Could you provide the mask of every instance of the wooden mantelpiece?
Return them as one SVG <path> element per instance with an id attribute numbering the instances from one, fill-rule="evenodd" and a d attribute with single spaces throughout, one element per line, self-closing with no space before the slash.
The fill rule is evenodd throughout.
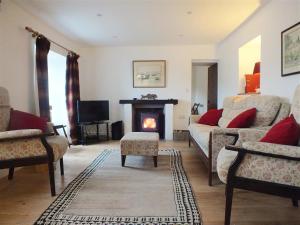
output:
<path id="1" fill-rule="evenodd" d="M 134 99 L 131 99 L 127 100 L 120 100 L 119 103 L 122 104 L 152 104 L 150 105 L 159 104 L 159 105 L 170 104 L 177 105 L 178 104 L 178 100 L 176 99 L 166 99 L 150 100 Z"/>

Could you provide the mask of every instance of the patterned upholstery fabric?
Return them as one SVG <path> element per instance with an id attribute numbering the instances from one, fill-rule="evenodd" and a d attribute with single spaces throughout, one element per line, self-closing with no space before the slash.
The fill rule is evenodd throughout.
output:
<path id="1" fill-rule="evenodd" d="M 300 124 L 300 85 L 298 85 L 294 94 L 293 100 L 292 103 L 291 112 L 294 116 L 297 122 Z"/>
<path id="2" fill-rule="evenodd" d="M 268 157 L 247 154 L 244 159 L 238 170 L 236 175 L 242 177 L 264 181 L 296 186 L 300 187 L 300 164 L 296 161 L 280 159 Z M 247 142 L 243 143 L 243 147 L 250 150 L 273 153 L 274 154 L 282 154 L 287 155 L 293 157 L 300 157 L 300 147 L 279 145 L 267 143 L 251 142 Z M 220 180 L 225 183 L 227 182 L 227 178 L 228 170 L 237 155 L 237 152 L 226 150 L 224 147 L 220 152 L 218 159 L 217 169 Z"/>
<path id="3" fill-rule="evenodd" d="M 1 142 L 0 145 L 1 152 L 0 156 L 0 160 L 18 159 L 23 158 L 38 156 L 44 156 L 47 154 L 45 149 L 39 137 L 34 139 L 15 140 L 13 141 Z"/>
<path id="4" fill-rule="evenodd" d="M 294 186 L 300 187 L 300 163 L 296 161 L 250 154 L 246 154 L 244 159 L 237 171 L 237 176 L 258 180 Z M 263 137 L 267 131 L 250 129 L 239 130 L 239 138 L 237 145 L 249 150 L 287 156 L 300 158 L 300 147 L 258 142 L 257 141 Z M 226 150 L 224 146 L 220 152 L 217 161 L 217 170 L 220 180 L 226 183 L 229 168 L 237 156 L 237 152 Z M 296 89 L 292 104 L 291 111 L 298 123 L 300 122 L 300 84 Z"/>
<path id="5" fill-rule="evenodd" d="M 271 124 L 273 125 L 277 123 L 285 118 L 289 116 L 291 108 L 291 104 L 287 102 L 283 102 L 282 101 L 281 106 L 275 121 Z"/>
<path id="6" fill-rule="evenodd" d="M 11 138 L 24 137 L 34 135 L 41 134 L 42 132 L 41 130 L 37 129 L 25 129 L 23 130 L 14 130 L 10 131 L 0 132 L 0 140 L 2 139 Z"/>
<path id="7" fill-rule="evenodd" d="M 128 133 L 122 138 L 120 142 L 121 148 L 121 155 L 136 155 L 153 156 L 157 156 L 158 154 L 159 137 L 158 133 L 148 132 L 131 132 L 129 133 Z"/>
<path id="8" fill-rule="evenodd" d="M 217 158 L 221 149 L 225 146 L 231 144 L 233 144 L 234 138 L 234 137 L 225 135 L 227 132 L 234 133 L 235 133 L 239 130 L 235 128 L 217 128 L 212 131 L 212 172 L 216 172 L 217 171 L 216 166 L 217 168 Z"/>
<path id="9" fill-rule="evenodd" d="M 16 140 L 4 142 L 0 142 L 0 150 L 1 148 L 0 160 L 18 159 L 23 158 L 38 156 L 46 156 L 47 154 L 46 150 L 43 145 L 40 139 L 41 138 L 34 138 L 32 139 L 26 139 Z M 63 157 L 63 156 L 68 148 L 68 144 L 67 139 L 61 136 L 49 136 L 51 137 L 47 137 L 47 141 L 51 146 L 53 149 L 54 157 L 54 161 L 56 161 Z M 22 131 L 17 131 L 20 132 L 24 132 Z M 25 134 L 28 135 L 28 133 Z M 19 137 L 23 135 L 18 136 Z"/>
<path id="10" fill-rule="evenodd" d="M 203 151 L 206 155 L 207 156 L 208 156 L 209 148 L 209 144 L 210 132 L 212 132 L 215 128 L 219 128 L 216 126 L 212 126 L 195 123 L 194 124 L 190 124 L 188 128 L 191 135 Z"/>
<path id="11" fill-rule="evenodd" d="M 38 156 L 46 156 L 47 154 L 46 150 L 41 142 L 40 138 L 33 138 L 29 139 L 23 139 L 0 142 L 0 160 L 4 160 L 17 159 Z M 6 131 L 9 123 L 10 112 L 9 97 L 8 91 L 4 88 L 0 86 L 0 140 L 10 138 L 17 138 L 35 135 L 41 134 L 43 131 L 36 129 L 28 129 L 20 130 Z M 68 148 L 68 142 L 66 138 L 61 136 L 51 136 L 46 138 L 48 143 L 52 146 L 54 155 L 54 161 L 56 161 L 61 158 L 62 158 Z M 48 132 L 53 134 L 53 124 L 48 122 Z"/>
<path id="12" fill-rule="evenodd" d="M 261 95 L 255 96 L 249 95 L 251 96 L 245 95 L 247 96 L 238 96 L 228 97 L 224 100 L 223 107 L 224 109 L 223 114 L 219 122 L 219 126 L 225 128 L 229 123 L 232 119 L 242 112 L 248 109 L 255 107 L 257 110 L 257 115 L 253 127 L 265 126 L 269 126 L 274 121 L 279 110 L 281 105 L 281 101 L 280 97 L 274 96 Z"/>
<path id="13" fill-rule="evenodd" d="M 6 131 L 9 123 L 10 113 L 9 97 L 8 92 L 5 88 L 1 87 L 0 88 L 0 132 L 2 131 Z"/>
<path id="14" fill-rule="evenodd" d="M 55 136 L 50 136 L 46 138 L 47 142 L 50 144 L 53 149 L 54 157 L 54 161 L 61 159 L 66 152 L 68 148 L 68 141 L 65 137 L 57 135 Z"/>

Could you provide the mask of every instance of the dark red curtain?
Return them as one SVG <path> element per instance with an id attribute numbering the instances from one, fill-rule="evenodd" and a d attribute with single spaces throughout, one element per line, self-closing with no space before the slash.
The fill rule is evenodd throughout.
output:
<path id="1" fill-rule="evenodd" d="M 48 78 L 48 64 L 47 59 L 48 53 L 50 49 L 50 43 L 48 39 L 43 36 L 39 35 L 36 39 L 36 70 L 37 78 L 38 92 L 39 106 L 40 116 L 46 118 L 49 122 L 50 120 L 50 112 L 49 99 Z"/>
<path id="2" fill-rule="evenodd" d="M 70 134 L 72 141 L 72 143 L 76 144 L 78 139 L 77 129 L 76 125 L 77 121 L 77 101 L 80 100 L 80 95 L 79 76 L 79 72 L 78 61 L 79 55 L 78 55 L 71 53 L 67 55 L 66 70 L 66 101 L 70 126 Z"/>

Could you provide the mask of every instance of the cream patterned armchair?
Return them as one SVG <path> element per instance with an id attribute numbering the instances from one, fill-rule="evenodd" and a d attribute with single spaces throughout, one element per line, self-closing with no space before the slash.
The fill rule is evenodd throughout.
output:
<path id="1" fill-rule="evenodd" d="M 230 225 L 231 209 L 232 205 L 233 189 L 236 188 L 265 193 L 284 197 L 291 198 L 294 206 L 298 207 L 298 200 L 300 200 L 300 146 L 292 146 L 259 142 L 260 139 L 265 135 L 267 131 L 252 129 L 247 129 L 238 131 L 237 141 L 235 145 L 230 145 L 223 148 L 220 152 L 217 161 L 217 169 L 220 180 L 226 183 L 226 198 L 225 221 L 225 225 Z M 298 123 L 300 123 L 300 84 L 296 89 L 292 104 L 291 112 L 294 116 Z"/>
<path id="2" fill-rule="evenodd" d="M 43 134 L 41 130 L 35 129 L 17 130 L 7 131 L 10 119 L 10 109 L 8 91 L 4 88 L 0 86 L 0 169 L 9 168 L 9 173 L 8 178 L 9 180 L 13 178 L 14 168 L 17 167 L 40 164 L 48 164 L 49 176 L 52 197 L 56 194 L 54 176 L 54 162 L 60 160 L 61 175 L 64 175 L 63 160 L 63 156 L 68 148 L 68 143 L 67 138 L 54 134 L 54 130 L 50 123 L 48 125 L 48 134 Z"/>
<path id="3" fill-rule="evenodd" d="M 257 95 L 243 95 L 241 96 L 233 96 L 225 98 L 223 105 L 223 113 L 218 125 L 219 126 L 211 126 L 196 123 L 202 115 L 192 115 L 190 118 L 190 123 L 188 128 L 189 132 L 189 145 L 192 140 L 194 145 L 199 151 L 202 160 L 208 169 L 208 182 L 211 187 L 212 183 L 212 174 L 217 172 L 216 168 L 218 155 L 221 149 L 226 145 L 232 144 L 238 131 L 242 129 L 236 128 L 226 128 L 230 121 L 243 111 L 255 107 L 257 110 L 257 115 L 253 127 L 258 129 L 267 130 L 270 126 L 289 115 L 290 109 L 290 104 L 284 99 L 277 96 Z M 236 135 L 227 136 L 227 133 L 231 133 Z"/>

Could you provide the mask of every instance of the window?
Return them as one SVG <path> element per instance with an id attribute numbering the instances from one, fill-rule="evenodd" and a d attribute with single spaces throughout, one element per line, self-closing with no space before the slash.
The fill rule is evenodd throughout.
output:
<path id="1" fill-rule="evenodd" d="M 51 116 L 51 121 L 57 125 L 61 124 L 63 125 L 67 125 L 67 131 L 69 131 L 69 126 L 67 110 L 66 105 L 66 96 L 65 92 L 66 80 L 66 57 L 62 55 L 50 50 L 48 56 L 48 70 L 49 92 L 49 100 Z"/>

